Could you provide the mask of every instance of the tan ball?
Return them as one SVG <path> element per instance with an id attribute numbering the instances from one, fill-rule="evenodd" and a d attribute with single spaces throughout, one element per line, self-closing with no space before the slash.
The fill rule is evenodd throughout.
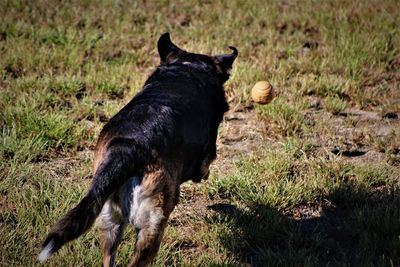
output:
<path id="1" fill-rule="evenodd" d="M 273 86 L 267 81 L 260 81 L 256 83 L 252 89 L 251 94 L 251 96 L 254 102 L 260 104 L 267 104 L 271 102 L 275 96 L 275 94 Z"/>

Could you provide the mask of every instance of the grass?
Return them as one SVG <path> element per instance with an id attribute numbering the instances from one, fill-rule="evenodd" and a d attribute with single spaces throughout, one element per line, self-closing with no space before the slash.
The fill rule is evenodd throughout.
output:
<path id="1" fill-rule="evenodd" d="M 339 98 L 335 97 L 326 97 L 324 102 L 326 110 L 334 115 L 336 115 L 345 110 L 347 105 L 346 106 L 346 102 Z"/>
<path id="2" fill-rule="evenodd" d="M 303 127 L 305 123 L 305 119 L 301 111 L 303 103 L 297 102 L 293 104 L 289 104 L 287 98 L 281 97 L 272 102 L 270 105 L 262 106 L 258 106 L 256 109 L 259 115 L 273 128 L 275 133 L 280 134 L 284 136 L 288 136 L 295 135 L 301 132 Z"/>
<path id="3" fill-rule="evenodd" d="M 399 213 L 395 205 L 399 204 L 399 196 L 397 174 L 398 169 L 387 166 L 356 166 L 349 164 L 338 158 L 327 160 L 320 157 L 310 157 L 301 149 L 290 142 L 272 151 L 261 150 L 258 154 L 237 163 L 237 167 L 226 177 L 216 177 L 206 190 L 211 198 L 229 199 L 229 204 L 217 204 L 212 207 L 223 216 L 218 218 L 216 222 L 228 226 L 219 237 L 226 247 L 243 262 L 259 266 L 391 266 L 400 255 L 398 249 L 392 249 L 399 245 L 398 224 Z M 282 216 L 282 214 L 293 214 L 293 217 Z M 385 218 L 383 222 L 378 218 Z"/>
<path id="4" fill-rule="evenodd" d="M 82 197 L 90 182 L 91 154 L 97 136 L 103 124 L 132 98 L 159 61 L 155 44 L 160 34 L 169 30 L 176 44 L 190 51 L 216 54 L 229 52 L 228 45 L 236 45 L 240 54 L 226 88 L 232 107 L 249 107 L 250 90 L 257 80 L 269 80 L 278 91 L 278 97 L 266 106 L 256 105 L 250 116 L 257 116 L 264 138 L 257 148 L 238 157 L 235 153 L 226 156 L 232 167 L 214 169 L 209 181 L 200 185 L 188 184 L 182 187 L 181 204 L 176 208 L 154 266 L 396 266 L 400 264 L 399 180 L 400 50 L 400 4 L 396 0 L 374 1 L 229 1 L 75 1 L 63 3 L 52 1 L 6 1 L 0 3 L 0 249 L 0 266 L 39 266 L 36 256 L 44 236 L 50 226 Z M 96 230 L 91 230 L 83 237 L 63 247 L 45 266 L 97 266 L 101 261 Z M 133 249 L 134 232 L 129 230 L 118 253 L 117 266 L 124 266 L 129 262 Z M 343 152 L 366 152 L 361 158 L 341 156 Z"/>

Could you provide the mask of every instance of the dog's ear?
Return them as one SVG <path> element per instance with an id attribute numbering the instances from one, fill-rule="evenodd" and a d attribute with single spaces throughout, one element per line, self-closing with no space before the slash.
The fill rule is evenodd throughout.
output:
<path id="1" fill-rule="evenodd" d="M 238 55 L 238 51 L 235 47 L 229 46 L 230 49 L 233 50 L 232 54 L 227 54 L 214 56 L 214 61 L 217 67 L 217 73 L 222 81 L 223 83 L 224 81 L 228 80 L 233 63 Z"/>
<path id="2" fill-rule="evenodd" d="M 170 34 L 167 32 L 163 34 L 162 34 L 159 39 L 157 45 L 161 63 L 172 63 L 173 60 L 177 58 L 178 54 L 182 50 L 174 44 L 172 42 L 170 38 Z"/>

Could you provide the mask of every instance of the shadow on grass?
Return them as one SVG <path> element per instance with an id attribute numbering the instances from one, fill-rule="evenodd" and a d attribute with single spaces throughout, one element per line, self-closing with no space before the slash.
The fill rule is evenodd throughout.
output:
<path id="1" fill-rule="evenodd" d="M 208 207 L 215 212 L 214 217 L 221 223 L 228 226 L 220 235 L 221 242 L 235 257 L 241 265 L 250 266 L 400 266 L 400 191 L 396 189 L 381 188 L 373 193 L 369 190 L 347 186 L 333 191 L 327 198 L 336 205 L 319 207 L 319 216 L 297 219 L 284 215 L 275 208 L 257 203 L 253 203 L 244 208 L 226 204 L 215 204 Z"/>

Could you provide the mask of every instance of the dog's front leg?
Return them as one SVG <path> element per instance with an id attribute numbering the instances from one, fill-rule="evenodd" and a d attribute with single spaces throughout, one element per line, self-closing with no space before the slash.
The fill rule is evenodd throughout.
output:
<path id="1" fill-rule="evenodd" d="M 179 186 L 177 177 L 173 177 L 168 171 L 162 169 L 146 174 L 144 177 L 141 185 L 135 188 L 134 197 L 132 222 L 137 232 L 137 238 L 135 244 L 135 250 L 134 255 L 129 265 L 130 267 L 147 266 L 151 263 L 159 249 L 161 241 L 169 216 L 177 202 Z"/>

